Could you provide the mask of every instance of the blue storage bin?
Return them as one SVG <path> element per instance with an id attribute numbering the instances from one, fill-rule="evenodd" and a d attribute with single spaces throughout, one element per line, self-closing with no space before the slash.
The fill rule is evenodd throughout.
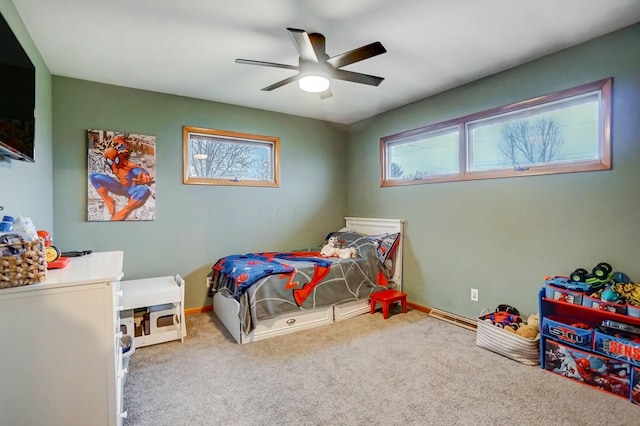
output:
<path id="1" fill-rule="evenodd" d="M 587 324 L 582 321 L 568 317 L 557 315 L 544 316 L 542 320 L 542 334 L 555 340 L 568 343 L 588 350 L 592 350 L 594 328 L 591 324 Z M 577 324 L 583 324 L 589 327 L 587 329 L 577 326 Z"/>
<path id="2" fill-rule="evenodd" d="M 604 301 L 599 298 L 592 297 L 587 295 L 583 295 L 582 300 L 582 305 L 594 309 L 603 310 L 609 312 L 621 314 L 626 314 L 627 308 L 625 304 Z"/>
<path id="3" fill-rule="evenodd" d="M 613 336 L 602 332 L 596 329 L 594 339 L 594 348 L 595 352 L 605 355 L 608 357 L 618 359 L 640 367 L 640 341 L 636 342 L 620 337 Z"/>
<path id="4" fill-rule="evenodd" d="M 582 305 L 583 296 L 585 295 L 585 292 L 566 289 L 566 288 L 559 287 L 549 284 L 545 285 L 545 297 L 549 299 L 557 300 L 573 304 Z"/>
<path id="5" fill-rule="evenodd" d="M 640 308 L 636 306 L 629 304 L 627 304 L 626 307 L 626 314 L 629 316 L 637 318 L 640 318 Z"/>

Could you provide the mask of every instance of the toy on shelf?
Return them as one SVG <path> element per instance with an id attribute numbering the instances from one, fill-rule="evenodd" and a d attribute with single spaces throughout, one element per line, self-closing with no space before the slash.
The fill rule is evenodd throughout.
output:
<path id="1" fill-rule="evenodd" d="M 52 238 L 49 232 L 44 230 L 38 230 L 37 235 L 44 241 L 45 249 L 45 256 L 47 263 L 47 269 L 57 269 L 64 268 L 70 262 L 70 258 L 61 256 L 62 254 L 60 250 L 56 246 L 52 245 Z"/>
<path id="2" fill-rule="evenodd" d="M 546 285 L 551 285 L 562 288 L 570 290 L 579 291 L 589 291 L 590 287 L 585 283 L 577 281 L 573 281 L 569 276 L 556 276 L 552 277 L 547 275 L 544 279 Z"/>
<path id="3" fill-rule="evenodd" d="M 602 329 L 609 334 L 613 334 L 622 332 L 634 334 L 635 335 L 634 339 L 640 338 L 640 328 L 632 325 L 617 321 L 608 319 L 602 321 L 601 328 Z"/>
<path id="4" fill-rule="evenodd" d="M 616 283 L 611 287 L 612 291 L 624 301 L 630 305 L 636 307 L 640 307 L 640 283 L 627 282 L 621 283 Z"/>
<path id="5" fill-rule="evenodd" d="M 600 262 L 594 267 L 590 274 L 586 269 L 580 268 L 573 271 L 570 275 L 571 280 L 575 282 L 582 282 L 589 286 L 591 290 L 596 290 L 605 286 L 605 285 L 613 282 L 613 271 L 611 265 L 605 262 Z"/>
<path id="6" fill-rule="evenodd" d="M 640 284 L 633 283 L 628 275 L 622 272 L 611 272 L 607 275 L 611 277 L 611 281 L 601 288 L 596 290 L 589 296 L 594 299 L 599 299 L 605 302 L 616 304 L 629 305 L 633 307 L 640 307 Z"/>
<path id="7" fill-rule="evenodd" d="M 582 268 L 575 269 L 569 276 L 545 277 L 546 297 L 610 312 L 640 317 L 640 284 L 634 284 L 626 273 L 614 270 L 608 262 L 600 262 L 589 272 Z"/>
<path id="8" fill-rule="evenodd" d="M 606 287 L 601 289 L 590 295 L 590 297 L 595 298 L 602 300 L 606 302 L 617 303 L 623 303 L 623 301 L 613 289 L 610 285 Z"/>

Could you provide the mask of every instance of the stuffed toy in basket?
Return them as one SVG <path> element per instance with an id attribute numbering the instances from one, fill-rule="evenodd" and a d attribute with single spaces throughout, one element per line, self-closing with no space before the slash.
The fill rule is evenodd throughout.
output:
<path id="1" fill-rule="evenodd" d="M 477 326 L 476 345 L 514 360 L 527 365 L 540 365 L 538 314 L 532 314 L 526 322 L 521 320 L 518 310 L 508 305 L 499 305 L 495 312 L 491 313 L 485 308 L 478 317 Z"/>

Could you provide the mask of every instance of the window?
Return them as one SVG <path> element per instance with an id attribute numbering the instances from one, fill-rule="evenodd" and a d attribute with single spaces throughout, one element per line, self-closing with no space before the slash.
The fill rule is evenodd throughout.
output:
<path id="1" fill-rule="evenodd" d="M 184 173 L 183 182 L 187 184 L 246 186 L 279 187 L 279 138 L 273 137 L 183 126 L 183 168 Z"/>
<path id="2" fill-rule="evenodd" d="M 478 113 L 457 119 L 381 138 L 380 145 L 381 153 L 382 187 L 414 184 L 587 171 L 611 169 L 610 124 L 612 78 Z"/>
<path id="3" fill-rule="evenodd" d="M 418 132 L 414 135 L 410 134 L 397 139 L 388 141 L 386 145 L 387 156 L 391 159 L 387 175 L 390 179 L 405 180 L 409 179 L 418 180 L 432 177 L 455 174 L 459 173 L 459 156 L 458 152 L 459 138 L 458 126 L 422 132 Z"/>

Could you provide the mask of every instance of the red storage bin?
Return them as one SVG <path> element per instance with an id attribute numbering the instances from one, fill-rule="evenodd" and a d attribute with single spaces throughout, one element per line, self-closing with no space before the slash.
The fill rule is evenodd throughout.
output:
<path id="1" fill-rule="evenodd" d="M 631 367 L 629 363 L 614 361 L 602 356 L 572 348 L 556 342 L 548 340 L 546 344 L 545 359 L 545 369 L 559 375 L 593 387 L 601 391 L 607 392 L 624 398 L 628 400 L 630 396 L 631 374 Z"/>

